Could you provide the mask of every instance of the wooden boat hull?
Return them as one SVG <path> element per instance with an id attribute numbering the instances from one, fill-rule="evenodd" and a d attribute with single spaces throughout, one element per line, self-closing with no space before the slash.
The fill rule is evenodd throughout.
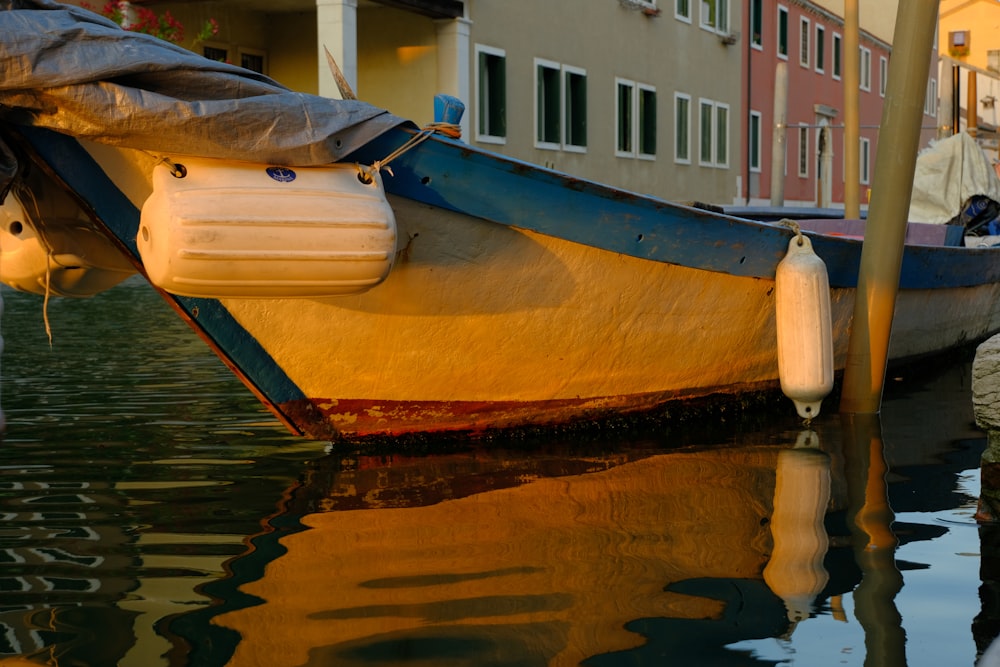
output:
<path id="1" fill-rule="evenodd" d="M 470 148 L 460 142 L 434 137 L 397 159 L 385 181 L 398 226 L 397 256 L 388 279 L 363 294 L 309 299 L 168 298 L 251 389 L 293 430 L 315 438 L 344 439 L 424 433 L 480 433 L 496 429 L 562 425 L 655 408 L 674 401 L 778 387 L 773 273 L 793 233 L 789 229 L 680 206 L 586 182 Z M 929 354 L 981 339 L 1000 329 L 1000 250 L 907 246 L 889 355 L 895 359 Z M 28 148 L 59 185 L 72 191 L 141 268 L 135 241 L 139 208 L 149 194 L 152 157 L 88 144 L 28 127 L 21 134 Z M 816 234 L 812 244 L 829 269 L 836 369 L 844 366 L 861 245 L 858 240 Z M 351 157 L 366 165 L 382 158 L 410 135 L 397 128 Z"/>

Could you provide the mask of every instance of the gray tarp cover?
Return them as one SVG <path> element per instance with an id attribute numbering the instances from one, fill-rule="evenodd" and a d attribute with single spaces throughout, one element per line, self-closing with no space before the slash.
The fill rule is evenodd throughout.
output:
<path id="1" fill-rule="evenodd" d="M 269 78 L 232 65 L 212 61 L 157 38 L 125 30 L 93 12 L 47 0 L 0 0 L 0 122 L 46 127 L 67 134 L 113 145 L 169 153 L 258 161 L 290 165 L 314 165 L 335 162 L 388 129 L 406 121 L 360 101 L 335 100 L 291 91 Z M 6 146 L 0 146 L 6 167 L 0 175 L 0 189 L 11 176 L 12 156 Z"/>

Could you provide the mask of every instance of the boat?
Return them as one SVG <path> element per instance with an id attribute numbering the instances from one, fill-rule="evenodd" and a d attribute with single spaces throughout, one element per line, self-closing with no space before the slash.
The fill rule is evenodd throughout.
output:
<path id="1" fill-rule="evenodd" d="M 259 74 L 211 61 L 147 35 L 131 33 L 88 11 L 45 0 L 15 0 L 0 16 L 4 79 L 0 85 L 0 130 L 3 138 L 0 278 L 10 286 L 44 295 L 88 296 L 135 272 L 142 274 L 283 424 L 304 437 L 342 442 L 448 435 L 486 437 L 498 432 L 585 427 L 640 415 L 674 417 L 693 405 L 777 390 L 775 269 L 801 233 L 825 265 L 829 284 L 833 367 L 844 367 L 862 245 L 856 221 L 850 231 L 768 222 L 610 187 L 477 148 L 455 137 L 447 121 L 423 128 L 363 102 L 298 94 Z M 904 252 L 890 348 L 891 360 L 918 358 L 968 344 L 1000 331 L 1000 249 L 963 247 L 961 226 L 910 224 L 921 232 Z"/>

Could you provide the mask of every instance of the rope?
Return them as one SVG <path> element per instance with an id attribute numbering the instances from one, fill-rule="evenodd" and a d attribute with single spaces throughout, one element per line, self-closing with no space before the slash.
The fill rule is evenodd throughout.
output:
<path id="1" fill-rule="evenodd" d="M 461 138 L 461 129 L 459 125 L 443 122 L 435 122 L 427 125 L 382 160 L 376 160 L 369 166 L 358 164 L 359 176 L 364 183 L 370 183 L 378 172 L 384 168 L 392 175 L 392 170 L 387 166 L 390 162 L 417 146 L 435 134 L 439 134 L 456 139 Z"/>
<path id="2" fill-rule="evenodd" d="M 791 229 L 796 236 L 798 245 L 801 246 L 803 243 L 803 235 L 799 224 L 793 220 L 785 218 L 775 223 L 781 226 Z"/>
<path id="3" fill-rule="evenodd" d="M 43 303 L 43 322 L 50 348 L 53 346 L 53 336 L 48 311 L 51 292 L 51 265 L 54 257 L 53 246 L 46 237 L 46 233 L 42 224 L 43 217 L 40 210 L 40 206 L 33 190 L 19 183 L 17 189 L 17 195 L 29 200 L 31 211 L 24 207 L 25 215 L 31 223 L 36 235 L 46 251 L 45 282 L 45 291 Z M 20 199 L 23 205 L 24 199 Z"/>

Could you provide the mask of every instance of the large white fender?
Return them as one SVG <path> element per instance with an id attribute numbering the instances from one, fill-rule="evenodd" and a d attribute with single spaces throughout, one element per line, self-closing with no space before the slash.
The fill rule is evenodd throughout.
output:
<path id="1" fill-rule="evenodd" d="M 775 288 L 778 367 L 781 388 L 784 394 L 793 401 L 800 416 L 808 421 L 819 414 L 822 401 L 832 390 L 834 378 L 830 294 L 829 283 L 825 263 L 814 253 L 809 237 L 798 234 L 791 239 L 787 253 L 777 267 Z"/>

